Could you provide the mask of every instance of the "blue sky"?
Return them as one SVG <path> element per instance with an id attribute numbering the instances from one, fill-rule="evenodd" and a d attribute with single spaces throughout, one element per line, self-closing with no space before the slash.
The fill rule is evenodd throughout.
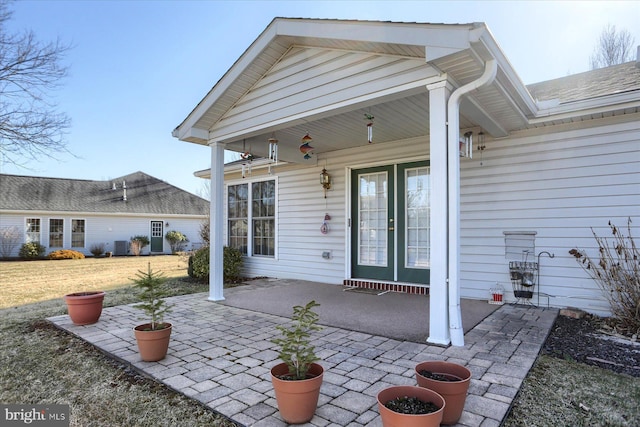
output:
<path id="1" fill-rule="evenodd" d="M 0 165 L 2 173 L 85 179 L 111 179 L 140 170 L 193 193 L 203 193 L 203 180 L 193 177 L 193 171 L 209 168 L 209 148 L 179 141 L 170 134 L 275 17 L 348 19 L 445 23 L 485 22 L 525 84 L 534 83 L 588 70 L 590 56 L 604 27 L 609 23 L 631 32 L 636 45 L 640 45 L 640 2 L 462 1 L 394 1 L 325 1 L 78 1 L 22 1 L 11 4 L 14 14 L 9 26 L 11 30 L 31 29 L 42 42 L 58 38 L 74 46 L 65 59 L 70 74 L 56 95 L 60 110 L 70 115 L 72 125 L 67 136 L 68 147 L 77 157 L 61 154 L 58 160 L 45 159 L 28 164 L 26 169 L 9 164 Z"/>

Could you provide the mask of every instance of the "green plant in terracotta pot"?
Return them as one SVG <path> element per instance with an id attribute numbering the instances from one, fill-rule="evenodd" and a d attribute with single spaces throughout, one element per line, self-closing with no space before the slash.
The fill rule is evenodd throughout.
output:
<path id="1" fill-rule="evenodd" d="M 285 421 L 290 424 L 299 424 L 307 422 L 312 419 L 316 409 L 323 378 L 324 367 L 316 363 L 319 359 L 315 353 L 315 347 L 311 342 L 311 332 L 322 329 L 317 323 L 320 317 L 312 310 L 321 304 L 311 301 L 304 306 L 293 306 L 292 325 L 280 325 L 276 327 L 282 334 L 282 338 L 276 338 L 271 341 L 279 347 L 279 356 L 282 362 L 274 366 L 271 370 L 272 381 L 280 414 Z"/>
<path id="2" fill-rule="evenodd" d="M 134 332 L 142 360 L 147 361 L 157 361 L 163 359 L 166 355 L 168 349 L 172 327 L 172 323 L 164 322 L 164 315 L 170 311 L 170 307 L 164 298 L 168 295 L 163 285 L 166 279 L 160 272 L 153 272 L 149 263 L 147 272 L 139 271 L 133 281 L 135 287 L 142 291 L 138 297 L 143 301 L 134 306 L 144 311 L 147 315 L 150 322 L 136 326 Z"/>

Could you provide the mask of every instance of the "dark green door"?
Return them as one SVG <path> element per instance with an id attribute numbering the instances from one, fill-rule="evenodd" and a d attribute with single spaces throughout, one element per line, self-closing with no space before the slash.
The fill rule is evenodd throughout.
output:
<path id="1" fill-rule="evenodd" d="M 351 260 L 353 278 L 404 282 L 425 284 L 429 283 L 430 238 L 429 219 L 430 214 L 429 197 L 430 182 L 428 161 L 360 169 L 352 171 L 352 216 L 351 239 L 352 243 Z"/>
<path id="2" fill-rule="evenodd" d="M 163 221 L 151 221 L 151 231 L 150 248 L 150 252 L 163 252 L 163 243 L 164 239 L 163 232 Z"/>
<path id="3" fill-rule="evenodd" d="M 354 220 L 352 226 L 352 277 L 385 280 L 394 280 L 394 244 L 395 222 L 393 205 L 394 197 L 394 166 L 385 166 L 356 170 L 352 171 L 352 210 Z"/>
<path id="4" fill-rule="evenodd" d="M 397 165 L 398 204 L 397 227 L 399 231 L 397 237 L 398 254 L 397 267 L 397 280 L 403 282 L 429 284 L 430 262 L 430 175 L 428 162 L 415 162 Z"/>

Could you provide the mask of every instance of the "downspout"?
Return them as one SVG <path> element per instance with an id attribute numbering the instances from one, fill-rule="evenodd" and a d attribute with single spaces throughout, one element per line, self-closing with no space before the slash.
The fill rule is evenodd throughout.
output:
<path id="1" fill-rule="evenodd" d="M 478 79 L 460 87 L 453 92 L 448 101 L 447 117 L 448 123 L 447 135 L 448 141 L 448 213 L 448 276 L 449 324 L 451 344 L 455 346 L 464 346 L 464 336 L 461 317 L 459 273 L 460 269 L 459 253 L 460 243 L 460 175 L 459 142 L 459 107 L 462 96 L 485 85 L 489 84 L 495 79 L 497 72 L 497 63 L 496 59 L 486 60 L 484 73 Z"/>

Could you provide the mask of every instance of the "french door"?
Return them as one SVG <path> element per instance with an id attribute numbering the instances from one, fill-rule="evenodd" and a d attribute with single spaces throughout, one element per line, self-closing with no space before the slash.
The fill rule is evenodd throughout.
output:
<path id="1" fill-rule="evenodd" d="M 351 178 L 352 190 L 351 265 L 353 278 L 428 284 L 430 263 L 429 194 L 430 186 L 428 161 L 353 170 Z"/>

